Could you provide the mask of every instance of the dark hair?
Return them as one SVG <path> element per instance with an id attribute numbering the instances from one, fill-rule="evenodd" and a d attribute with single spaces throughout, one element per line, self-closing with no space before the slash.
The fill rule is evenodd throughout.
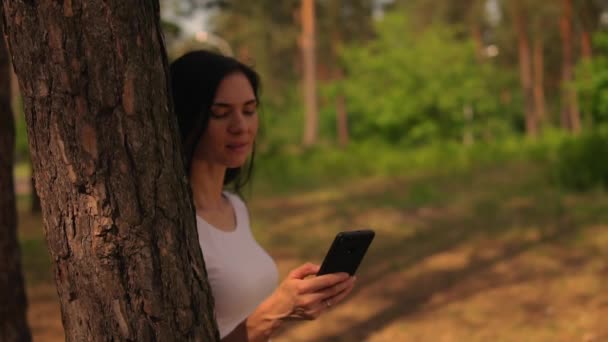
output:
<path id="1" fill-rule="evenodd" d="M 211 113 L 211 106 L 220 83 L 227 75 L 237 72 L 243 73 L 249 81 L 253 89 L 254 94 L 259 103 L 259 89 L 260 83 L 258 75 L 253 69 L 233 58 L 208 51 L 200 50 L 187 53 L 170 64 L 171 88 L 174 106 L 177 117 L 182 145 L 184 164 L 189 177 L 193 157 L 196 147 L 207 127 Z M 224 185 L 233 185 L 234 191 L 238 193 L 251 177 L 255 152 L 255 145 L 247 166 L 247 171 L 244 176 L 241 168 L 228 168 L 225 174 Z"/>

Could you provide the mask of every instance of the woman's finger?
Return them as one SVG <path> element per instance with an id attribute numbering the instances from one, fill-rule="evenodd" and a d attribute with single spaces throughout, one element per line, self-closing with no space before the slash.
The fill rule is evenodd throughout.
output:
<path id="1" fill-rule="evenodd" d="M 333 306 L 338 304 L 344 300 L 352 291 L 354 287 L 354 280 L 352 284 L 351 284 L 340 292 L 335 295 L 335 296 L 325 299 L 326 304 L 329 306 Z"/>
<path id="2" fill-rule="evenodd" d="M 350 277 L 348 280 L 338 283 L 335 285 L 316 292 L 311 293 L 303 295 L 298 302 L 299 305 L 307 307 L 311 307 L 324 300 L 335 296 L 349 287 L 352 287 L 354 283 L 354 277 Z"/>
<path id="3" fill-rule="evenodd" d="M 290 272 L 288 277 L 291 278 L 299 279 L 303 279 L 307 277 L 307 276 L 314 275 L 319 271 L 320 267 L 319 265 L 314 264 L 310 263 L 306 263 L 298 267 Z"/>
<path id="4" fill-rule="evenodd" d="M 301 293 L 310 293 L 319 291 L 333 286 L 339 283 L 346 281 L 350 277 L 348 273 L 334 273 L 332 274 L 328 274 L 312 278 L 305 279 L 300 288 Z"/>

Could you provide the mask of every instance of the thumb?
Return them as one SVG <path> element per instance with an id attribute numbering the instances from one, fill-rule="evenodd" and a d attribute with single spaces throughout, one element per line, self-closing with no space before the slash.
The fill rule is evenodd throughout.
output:
<path id="1" fill-rule="evenodd" d="M 308 276 L 313 275 L 314 275 L 319 271 L 320 267 L 321 266 L 317 265 L 311 263 L 307 263 L 298 267 L 290 272 L 288 277 L 291 278 L 299 279 L 303 279 Z"/>

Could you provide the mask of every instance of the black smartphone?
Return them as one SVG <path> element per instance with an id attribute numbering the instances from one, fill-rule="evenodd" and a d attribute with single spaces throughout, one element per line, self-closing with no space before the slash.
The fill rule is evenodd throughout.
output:
<path id="1" fill-rule="evenodd" d="M 366 229 L 367 230 L 344 231 L 337 234 L 323 261 L 320 269 L 317 275 L 330 274 L 330 273 L 345 272 L 354 275 L 371 243 L 374 238 L 375 234 L 374 230 Z"/>

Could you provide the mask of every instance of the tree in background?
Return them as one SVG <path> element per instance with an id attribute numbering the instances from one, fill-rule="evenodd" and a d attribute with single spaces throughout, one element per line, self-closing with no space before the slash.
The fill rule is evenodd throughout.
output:
<path id="1" fill-rule="evenodd" d="M 220 339 L 213 318 L 213 305 L 196 231 L 194 211 L 181 157 L 179 139 L 168 91 L 168 69 L 159 22 L 159 5 L 157 1 L 142 2 L 137 5 L 119 0 L 58 2 L 46 0 L 37 2 L 5 1 L 3 5 L 6 34 L 23 96 L 32 162 L 42 206 L 45 235 L 53 265 L 66 339 L 71 341 L 92 340 L 151 340 L 174 341 L 197 340 L 214 341 Z"/>
<path id="2" fill-rule="evenodd" d="M 532 72 L 532 63 L 528 24 L 527 11 L 522 5 L 522 0 L 513 0 L 510 3 L 514 27 L 517 34 L 519 62 L 519 70 L 521 87 L 524 101 L 524 112 L 526 127 L 526 132 L 529 137 L 536 137 L 538 134 L 538 117 L 535 110 L 534 99 L 534 94 Z"/>
<path id="3" fill-rule="evenodd" d="M 226 0 L 222 2 L 222 6 L 217 6 L 217 15 L 212 20 L 213 29 L 231 43 L 241 60 L 250 61 L 262 75 L 264 82 L 264 99 L 274 111 L 268 113 L 269 125 L 280 126 L 279 132 L 273 132 L 274 137 L 282 134 L 294 136 L 304 136 L 305 120 L 289 119 L 294 114 L 303 112 L 299 109 L 305 104 L 301 90 L 294 91 L 295 85 L 301 85 L 305 72 L 303 55 L 298 44 L 302 22 L 301 1 L 293 0 L 280 2 L 263 0 L 255 1 Z M 344 69 L 339 57 L 339 50 L 344 43 L 359 41 L 370 40 L 372 15 L 371 2 L 362 0 L 351 1 L 339 0 L 315 1 L 315 65 L 316 89 L 322 89 L 318 96 L 317 105 L 320 110 L 319 121 L 327 122 L 327 118 L 323 118 L 322 114 L 327 113 L 327 102 L 330 105 L 338 139 L 343 145 L 348 139 L 348 125 L 346 115 L 346 103 L 332 81 L 344 77 Z M 329 84 L 332 91 L 324 91 Z"/>
<path id="4" fill-rule="evenodd" d="M 461 142 L 467 122 L 463 111 L 470 110 L 476 112 L 477 120 L 473 123 L 476 136 L 489 138 L 502 135 L 509 125 L 509 119 L 501 114 L 493 95 L 501 85 L 500 74 L 490 63 L 478 64 L 474 42 L 462 38 L 459 31 L 446 26 L 433 25 L 420 32 L 415 32 L 410 27 L 411 23 L 400 13 L 390 13 L 377 24 L 375 39 L 365 44 L 354 44 L 344 49 L 343 55 L 348 77 L 343 84 L 351 110 L 353 139 L 377 139 L 414 146 L 441 141 Z"/>
<path id="5" fill-rule="evenodd" d="M 593 57 L 592 37 L 594 33 L 598 31 L 600 24 L 600 20 L 603 8 L 607 5 L 605 1 L 593 0 L 578 0 L 573 3 L 575 15 L 574 21 L 578 24 L 580 32 L 580 45 L 581 55 L 583 58 L 590 59 Z"/>
<path id="6" fill-rule="evenodd" d="M 212 29 L 229 42 L 232 46 L 237 58 L 255 67 L 264 80 L 264 93 L 269 94 L 279 93 L 292 82 L 299 80 L 298 69 L 300 65 L 299 49 L 297 43 L 300 30 L 297 23 L 299 16 L 299 0 L 278 1 L 266 0 L 253 1 L 239 0 L 226 0 L 216 6 L 216 15 L 210 19 Z M 280 98 L 270 98 L 271 101 L 282 102 Z"/>
<path id="7" fill-rule="evenodd" d="M 572 85 L 574 78 L 574 44 L 573 17 L 573 11 L 572 0 L 561 0 L 562 10 L 560 20 L 560 34 L 562 42 L 562 99 L 561 122 L 563 127 L 575 133 L 580 132 L 581 126 L 580 113 L 578 107 L 578 102 L 576 93 Z"/>
<path id="8" fill-rule="evenodd" d="M 583 89 L 592 89 L 597 73 L 602 71 L 592 68 L 595 63 L 594 58 L 592 37 L 600 30 L 600 19 L 604 9 L 608 5 L 605 1 L 593 0 L 581 0 L 573 3 L 575 15 L 575 22 L 579 28 L 580 34 L 580 53 L 581 57 L 575 72 L 576 85 L 582 119 L 585 127 L 592 127 L 595 117 L 593 99 L 589 96 L 589 91 L 579 92 Z"/>
<path id="9" fill-rule="evenodd" d="M 316 63 L 316 52 L 315 23 L 316 19 L 315 10 L 315 0 L 301 0 L 300 21 L 302 29 L 301 35 L 299 41 L 302 55 L 303 75 L 303 85 L 305 120 L 303 139 L 303 146 L 308 147 L 313 145 L 317 142 L 318 136 L 318 108 L 317 104 Z"/>
<path id="10" fill-rule="evenodd" d="M 454 1 L 428 0 L 394 0 L 389 6 L 389 16 L 402 16 L 408 23 L 403 32 L 421 34 L 428 30 L 437 32 L 447 28 L 451 33 L 450 41 L 464 46 L 473 43 L 477 66 L 473 67 L 476 76 L 498 71 L 497 75 L 488 77 L 498 80 L 490 85 L 494 92 L 480 102 L 462 104 L 458 111 L 451 114 L 463 121 L 459 133 L 462 140 L 471 142 L 480 135 L 492 136 L 494 132 L 509 128 L 515 134 L 525 133 L 529 136 L 537 136 L 544 127 L 560 125 L 560 108 L 572 87 L 574 79 L 582 76 L 573 74 L 569 82 L 564 79 L 563 49 L 548 48 L 552 46 L 564 46 L 563 35 L 560 31 L 560 18 L 564 12 L 562 2 L 523 0 L 476 0 Z M 276 146 L 300 145 L 301 141 L 291 138 L 303 136 L 305 123 L 300 114 L 304 101 L 299 86 L 303 73 L 303 59 L 297 45 L 299 29 L 300 1 L 293 0 L 277 3 L 264 0 L 253 2 L 238 0 L 223 0 L 217 7 L 216 31 L 254 62 L 267 81 L 263 97 L 272 109 L 265 118 L 267 127 L 272 127 L 272 136 L 263 140 L 273 140 Z M 369 137 L 354 132 L 360 124 L 353 122 L 362 113 L 360 107 L 351 103 L 354 86 L 349 85 L 351 79 L 357 79 L 360 71 L 350 58 L 342 59 L 352 47 L 375 46 L 379 38 L 372 31 L 372 1 L 316 0 L 316 72 L 318 95 L 320 141 L 326 135 L 335 135 L 342 146 L 351 138 L 361 142 Z M 572 23 L 573 47 L 574 51 L 581 43 L 582 55 L 589 49 L 583 46 L 587 33 L 598 29 L 603 6 L 599 0 L 572 1 L 574 8 Z M 502 117 L 491 115 L 494 127 L 485 129 L 487 134 L 478 132 L 487 120 L 478 105 L 483 102 L 487 114 L 501 107 Z M 356 83 L 365 88 L 357 91 L 365 102 L 371 92 L 368 86 Z M 385 51 L 390 51 L 394 46 L 385 46 L 386 50 L 378 51 L 378 63 L 382 62 Z M 438 47 L 428 58 L 442 58 L 443 50 Z M 426 74 L 423 83 L 441 83 Z M 572 52 L 572 64 L 578 61 L 578 52 Z M 574 120 L 575 116 L 569 114 L 569 120 Z"/>
<path id="11" fill-rule="evenodd" d="M 581 108 L 587 116 L 587 121 L 590 127 L 595 128 L 605 126 L 608 122 L 608 33 L 600 31 L 593 35 L 593 43 L 592 48 L 594 52 L 592 58 L 588 60 L 585 59 L 579 62 L 576 72 L 578 76 L 576 82 L 576 89 L 580 98 Z"/>
<path id="12" fill-rule="evenodd" d="M 335 121 L 337 141 L 340 146 L 346 146 L 349 141 L 349 128 L 346 101 L 342 87 L 338 86 L 346 75 L 340 55 L 342 48 L 347 44 L 367 41 L 373 37 L 371 1 L 359 0 L 329 0 L 319 2 L 317 14 L 319 31 L 317 35 L 319 48 L 317 50 L 319 69 L 319 81 L 329 85 L 330 91 L 324 92 L 327 100 L 335 105 Z"/>
<path id="13" fill-rule="evenodd" d="M 13 114 L 11 107 L 11 99 L 9 65 L 9 58 L 4 39 L 0 40 L 0 175 L 0 341 L 31 341 L 31 335 L 27 324 L 26 313 L 27 304 L 21 265 L 20 249 L 17 238 L 17 219 L 14 184 L 13 179 L 13 158 L 15 154 L 15 130 Z"/>

